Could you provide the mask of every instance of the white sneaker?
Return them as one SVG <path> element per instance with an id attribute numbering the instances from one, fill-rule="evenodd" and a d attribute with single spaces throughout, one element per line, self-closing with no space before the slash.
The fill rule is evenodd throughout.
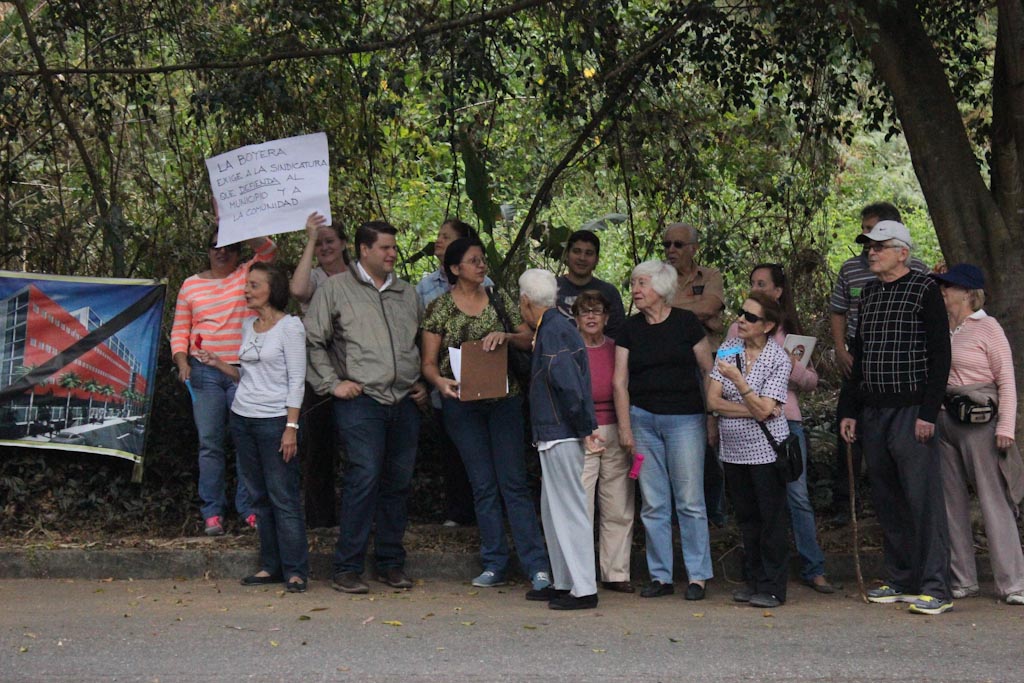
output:
<path id="1" fill-rule="evenodd" d="M 1016 592 L 1018 593 L 1013 593 L 1006 596 L 1005 599 L 1006 604 L 1011 605 L 1024 605 L 1024 592 Z"/>
<path id="2" fill-rule="evenodd" d="M 962 599 L 976 597 L 980 595 L 980 589 L 978 585 L 972 585 L 974 586 L 958 587 L 954 587 L 952 590 L 952 597 L 955 599 Z"/>

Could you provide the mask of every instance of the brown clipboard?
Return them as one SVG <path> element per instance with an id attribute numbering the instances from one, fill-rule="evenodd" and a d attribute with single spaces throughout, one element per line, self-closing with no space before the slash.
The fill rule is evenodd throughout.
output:
<path id="1" fill-rule="evenodd" d="M 461 346 L 461 379 L 459 391 L 461 401 L 471 401 L 504 397 L 508 395 L 507 359 L 508 355 L 507 344 L 502 344 L 492 351 L 483 351 L 482 340 L 469 342 L 464 342 Z"/>

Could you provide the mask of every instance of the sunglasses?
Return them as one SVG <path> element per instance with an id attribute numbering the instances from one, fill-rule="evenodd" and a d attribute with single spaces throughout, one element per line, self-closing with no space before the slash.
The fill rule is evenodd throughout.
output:
<path id="1" fill-rule="evenodd" d="M 887 244 L 876 242 L 872 242 L 868 247 L 869 250 L 873 252 L 880 252 L 886 249 L 893 248 L 900 248 L 900 245 Z"/>
<path id="2" fill-rule="evenodd" d="M 678 240 L 666 240 L 662 241 L 662 247 L 666 250 L 674 246 L 677 249 L 681 249 L 687 246 L 696 244 L 696 242 L 689 242 Z"/>
<path id="3" fill-rule="evenodd" d="M 743 318 L 749 323 L 755 323 L 763 321 L 764 317 L 757 315 L 746 310 L 740 307 L 737 311 L 737 315 Z"/>

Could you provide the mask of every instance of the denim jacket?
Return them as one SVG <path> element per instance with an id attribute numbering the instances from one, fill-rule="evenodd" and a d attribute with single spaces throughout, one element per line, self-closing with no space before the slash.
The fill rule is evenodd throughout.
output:
<path id="1" fill-rule="evenodd" d="M 531 366 L 531 379 L 529 389 L 529 400 L 533 442 L 586 437 L 597 428 L 591 388 L 588 354 L 582 339 L 573 324 L 552 307 L 543 314 L 536 334 Z"/>

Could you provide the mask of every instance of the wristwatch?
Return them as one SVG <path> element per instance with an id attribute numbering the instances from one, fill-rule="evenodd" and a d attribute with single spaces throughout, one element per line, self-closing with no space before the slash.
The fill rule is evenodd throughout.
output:
<path id="1" fill-rule="evenodd" d="M 287 422 L 286 424 L 286 428 L 292 428 L 298 431 L 300 427 L 299 423 L 295 422 Z"/>

